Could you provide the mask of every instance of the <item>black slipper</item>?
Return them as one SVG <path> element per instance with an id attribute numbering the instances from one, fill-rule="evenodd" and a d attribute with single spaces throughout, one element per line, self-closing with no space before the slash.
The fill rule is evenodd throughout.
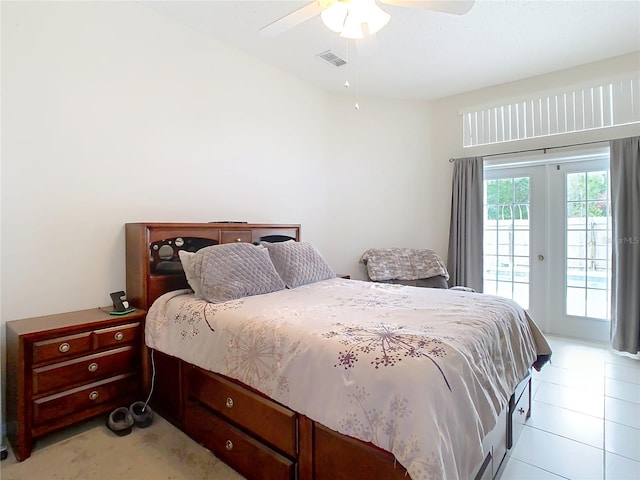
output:
<path id="1" fill-rule="evenodd" d="M 153 420 L 153 413 L 150 407 L 143 402 L 141 400 L 130 405 L 129 411 L 137 427 L 141 428 L 145 428 L 151 425 Z"/>
<path id="2" fill-rule="evenodd" d="M 131 433 L 134 420 L 128 409 L 125 407 L 119 407 L 112 411 L 107 418 L 106 423 L 109 429 L 119 436 L 124 436 Z"/>

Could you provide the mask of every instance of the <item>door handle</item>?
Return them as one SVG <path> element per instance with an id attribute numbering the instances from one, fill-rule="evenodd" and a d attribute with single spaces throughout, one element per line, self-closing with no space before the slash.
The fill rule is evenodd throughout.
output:
<path id="1" fill-rule="evenodd" d="M 542 255 L 538 255 L 537 257 L 538 261 L 542 261 L 544 260 L 544 256 Z"/>

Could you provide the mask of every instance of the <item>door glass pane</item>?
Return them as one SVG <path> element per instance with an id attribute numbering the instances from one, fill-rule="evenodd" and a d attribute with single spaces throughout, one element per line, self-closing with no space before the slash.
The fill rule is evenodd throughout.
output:
<path id="1" fill-rule="evenodd" d="M 608 192 L 608 176 L 606 171 L 593 171 L 591 172 L 587 172 L 587 200 L 602 200 L 603 207 L 607 205 Z"/>
<path id="2" fill-rule="evenodd" d="M 598 318 L 608 318 L 608 312 L 607 291 L 605 290 L 587 289 L 587 297 L 586 301 L 587 305 L 587 311 L 586 315 L 589 317 Z"/>
<path id="3" fill-rule="evenodd" d="M 529 223 L 530 201 L 530 177 L 525 176 L 485 181 L 484 203 L 484 292 L 503 296 L 513 299 L 524 308 L 529 308 L 529 287 L 530 227 Z"/>
<path id="4" fill-rule="evenodd" d="M 567 202 L 571 202 L 576 201 L 580 202 L 586 199 L 586 172 L 580 172 L 578 173 L 571 173 L 567 175 Z"/>
<path id="5" fill-rule="evenodd" d="M 586 268 L 586 261 L 582 259 L 567 259 L 567 286 L 584 287 L 586 286 L 586 280 L 585 276 Z"/>
<path id="6" fill-rule="evenodd" d="M 582 230 L 569 230 L 566 232 L 567 240 L 567 257 L 570 258 L 584 259 L 587 243 L 586 232 L 583 228 Z"/>
<path id="7" fill-rule="evenodd" d="M 566 174 L 566 287 L 566 314 L 571 315 L 603 319 L 610 319 L 610 309 L 609 305 L 611 268 L 610 250 L 611 236 L 611 223 L 609 199 L 609 183 L 607 170 L 571 173 Z"/>
<path id="8" fill-rule="evenodd" d="M 521 305 L 529 305 L 529 287 L 528 283 L 513 283 L 513 299 Z"/>
<path id="9" fill-rule="evenodd" d="M 566 312 L 568 315 L 581 316 L 585 316 L 586 310 L 586 299 L 585 297 L 586 289 L 580 288 L 567 287 L 566 292 Z"/>

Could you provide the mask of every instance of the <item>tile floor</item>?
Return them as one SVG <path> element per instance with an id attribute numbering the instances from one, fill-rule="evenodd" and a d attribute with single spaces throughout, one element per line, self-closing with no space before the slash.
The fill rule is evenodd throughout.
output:
<path id="1" fill-rule="evenodd" d="M 547 335 L 553 350 L 552 363 L 547 365 L 538 373 L 534 372 L 532 386 L 532 413 L 502 473 L 500 480 L 553 480 L 561 479 L 640 480 L 640 360 L 617 354 L 604 346 Z"/>

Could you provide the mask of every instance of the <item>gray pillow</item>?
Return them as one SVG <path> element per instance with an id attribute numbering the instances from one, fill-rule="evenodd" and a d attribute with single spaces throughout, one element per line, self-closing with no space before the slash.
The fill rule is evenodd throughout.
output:
<path id="1" fill-rule="evenodd" d="M 311 244 L 303 242 L 290 242 L 272 243 L 264 242 L 262 243 L 267 249 L 275 268 L 287 287 L 291 288 L 327 279 L 336 277 L 335 273 L 317 249 Z"/>
<path id="2" fill-rule="evenodd" d="M 193 262 L 194 260 L 195 253 L 182 250 L 179 250 L 178 254 L 188 283 L 191 288 L 194 292 L 197 298 L 202 298 L 201 291 L 200 278 L 195 275 Z"/>
<path id="3" fill-rule="evenodd" d="M 193 257 L 194 275 L 200 279 L 201 296 L 211 303 L 219 303 L 248 296 L 263 294 L 284 289 L 285 285 L 277 273 L 266 249 L 249 243 L 229 243 L 204 248 L 196 252 Z"/>

